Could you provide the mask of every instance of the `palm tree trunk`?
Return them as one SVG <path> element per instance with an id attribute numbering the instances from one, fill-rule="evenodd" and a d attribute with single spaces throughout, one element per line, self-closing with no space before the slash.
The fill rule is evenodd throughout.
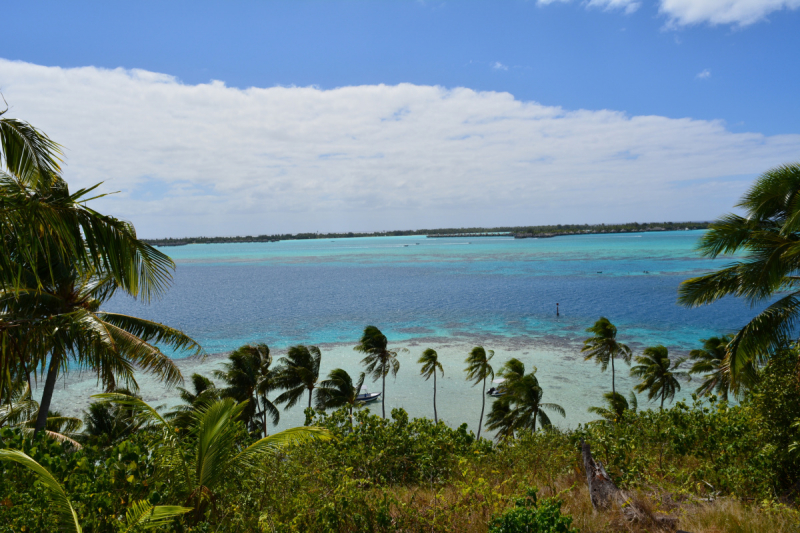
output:
<path id="1" fill-rule="evenodd" d="M 385 412 L 385 381 L 386 373 L 382 371 L 382 393 L 381 398 L 382 412 L 382 416 L 385 420 L 386 417 Z"/>
<path id="2" fill-rule="evenodd" d="M 61 358 L 59 353 L 52 353 L 50 362 L 40 405 L 35 426 L 35 434 L 37 434 L 45 428 L 54 389 L 58 374 L 58 370 Z"/>
<path id="3" fill-rule="evenodd" d="M 308 408 L 311 408 L 312 406 L 312 397 L 313 389 L 309 388 L 309 395 L 308 404 Z"/>
<path id="4" fill-rule="evenodd" d="M 665 389 L 662 389 L 661 400 L 660 410 L 664 411 L 663 410 L 663 405 L 665 397 L 664 390 Z"/>
<path id="5" fill-rule="evenodd" d="M 480 439 L 482 425 L 482 421 L 484 413 L 485 403 L 485 398 L 486 394 L 485 387 L 486 376 L 483 380 L 482 395 L 482 406 L 478 429 L 477 439 Z"/>
<path id="6" fill-rule="evenodd" d="M 435 423 L 438 424 L 438 418 L 436 404 L 436 370 L 434 367 L 434 390 L 433 399 L 434 413 Z"/>
<path id="7" fill-rule="evenodd" d="M 538 416 L 538 408 L 534 410 L 533 425 L 533 431 L 535 434 L 536 428 L 536 424 Z"/>
<path id="8" fill-rule="evenodd" d="M 262 400 L 263 404 L 262 411 L 262 418 L 264 437 L 268 437 L 267 415 L 267 404 L 266 397 L 263 397 Z"/>
<path id="9" fill-rule="evenodd" d="M 612 353 L 611 357 L 612 375 L 612 393 L 615 394 L 615 374 L 614 361 L 614 357 Z"/>

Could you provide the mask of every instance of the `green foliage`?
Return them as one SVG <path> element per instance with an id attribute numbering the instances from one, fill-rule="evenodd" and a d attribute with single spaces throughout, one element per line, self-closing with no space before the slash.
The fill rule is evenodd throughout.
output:
<path id="1" fill-rule="evenodd" d="M 538 501 L 536 488 L 528 489 L 526 496 L 516 500 L 515 507 L 496 517 L 489 523 L 489 533 L 578 533 L 578 529 L 571 527 L 573 520 L 569 515 L 562 514 L 561 507 L 564 502 L 556 497 L 543 499 Z"/>

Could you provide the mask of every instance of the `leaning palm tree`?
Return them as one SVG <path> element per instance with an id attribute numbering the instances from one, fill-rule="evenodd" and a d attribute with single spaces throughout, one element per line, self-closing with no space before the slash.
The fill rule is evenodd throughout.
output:
<path id="1" fill-rule="evenodd" d="M 243 448 L 237 444 L 245 428 L 240 417 L 248 402 L 238 403 L 233 398 L 226 398 L 200 407 L 193 415 L 191 430 L 183 434 L 177 433 L 172 425 L 154 408 L 141 399 L 121 394 L 108 393 L 93 396 L 128 408 L 136 412 L 142 426 L 152 431 L 158 437 L 152 448 L 157 466 L 157 476 L 170 481 L 171 489 L 195 510 L 195 519 L 200 519 L 209 506 L 215 514 L 216 495 L 226 479 L 241 477 L 253 470 L 264 474 L 264 458 L 290 445 L 315 440 L 327 440 L 332 437 L 327 430 L 314 427 L 300 427 L 289 429 L 261 439 Z"/>
<path id="2" fill-rule="evenodd" d="M 358 400 L 358 396 L 365 380 L 366 374 L 362 372 L 359 376 L 358 381 L 354 383 L 351 377 L 345 370 L 338 368 L 330 372 L 327 380 L 322 381 L 317 389 L 316 402 L 317 409 L 327 409 L 343 407 L 347 407 L 349 412 L 351 423 L 351 427 L 353 422 L 353 409 L 361 407 L 364 403 Z"/>
<path id="3" fill-rule="evenodd" d="M 642 380 L 633 388 L 638 392 L 648 392 L 648 400 L 660 398 L 660 409 L 663 409 L 664 401 L 674 399 L 675 393 L 682 388 L 677 378 L 687 374 L 677 370 L 683 360 L 679 359 L 673 364 L 670 359 L 667 348 L 662 345 L 653 347 L 649 347 L 644 350 L 642 356 L 638 356 L 634 359 L 639 364 L 631 368 L 630 374 Z"/>
<path id="4" fill-rule="evenodd" d="M 696 391 L 701 396 L 716 394 L 727 401 L 729 392 L 733 392 L 737 396 L 743 393 L 745 388 L 754 382 L 756 373 L 752 364 L 748 364 L 744 372 L 739 375 L 743 378 L 736 381 L 735 385 L 731 383 L 727 347 L 733 337 L 731 334 L 701 340 L 704 348 L 692 350 L 688 355 L 694 363 L 688 372 L 689 375 L 702 374 L 703 381 Z"/>
<path id="5" fill-rule="evenodd" d="M 481 395 L 482 399 L 482 405 L 477 434 L 477 438 L 480 439 L 482 425 L 485 408 L 486 382 L 486 378 L 494 379 L 494 372 L 490 362 L 494 355 L 494 350 L 486 350 L 481 346 L 475 346 L 465 360 L 467 364 L 466 372 L 468 381 L 473 381 L 473 386 L 482 383 Z"/>
<path id="6" fill-rule="evenodd" d="M 268 346 L 264 344 L 242 346 L 228 355 L 228 362 L 223 363 L 223 369 L 214 371 L 214 376 L 220 379 L 229 386 L 222 393 L 240 402 L 248 401 L 248 406 L 243 412 L 243 418 L 250 427 L 251 431 L 260 430 L 264 436 L 268 435 L 267 419 L 271 419 L 273 425 L 278 423 L 280 416 L 280 412 L 273 402 L 268 399 L 268 393 L 276 388 L 276 374 L 270 367 L 272 360 Z"/>
<path id="7" fill-rule="evenodd" d="M 275 387 L 286 390 L 275 399 L 276 404 L 286 403 L 285 410 L 293 407 L 300 399 L 307 390 L 308 394 L 308 407 L 311 407 L 313 393 L 319 379 L 319 375 L 321 359 L 321 352 L 318 347 L 314 346 L 297 345 L 289 348 L 287 355 L 280 360 L 280 366 L 275 378 Z"/>
<path id="8" fill-rule="evenodd" d="M 516 414 L 515 429 L 529 429 L 535 432 L 537 421 L 544 427 L 551 427 L 552 423 L 546 411 L 551 410 L 565 418 L 565 410 L 558 404 L 542 402 L 543 391 L 535 375 L 535 369 L 517 381 L 509 391 L 513 403 L 513 407 Z"/>
<path id="9" fill-rule="evenodd" d="M 17 268 L 29 282 L 28 289 L 0 292 L 0 311 L 26 317 L 38 324 L 28 334 L 26 368 L 39 366 L 46 375 L 35 430 L 42 431 L 47 424 L 47 417 L 58 376 L 72 369 L 92 369 L 107 390 L 114 390 L 120 380 L 132 390 L 138 388 L 134 374 L 135 369 L 152 372 L 169 386 L 182 382 L 181 373 L 171 358 L 162 352 L 159 345 L 197 355 L 203 352 L 198 343 L 182 332 L 159 323 L 123 314 L 103 311 L 101 305 L 110 299 L 120 287 L 113 277 L 104 272 L 83 272 L 66 263 L 57 263 L 48 267 L 50 274 L 40 274 L 41 288 L 32 288 L 34 276 L 29 265 L 22 263 Z M 25 332 L 27 328 L 21 326 L 20 330 L 9 335 L 14 338 Z M 26 359 L 19 359 L 16 363 L 26 363 Z"/>
<path id="10" fill-rule="evenodd" d="M 0 453 L 0 461 L 9 461 L 17 463 L 33 472 L 44 489 L 50 504 L 49 510 L 55 517 L 58 522 L 60 530 L 73 533 L 82 533 L 82 529 L 76 512 L 69 498 L 61 485 L 48 470 L 22 451 L 10 449 L 2 449 Z M 191 507 L 167 506 L 153 506 L 146 500 L 132 502 L 126 513 L 126 519 L 122 533 L 132 533 L 146 529 L 152 529 L 168 525 L 177 517 L 191 511 Z"/>
<path id="11" fill-rule="evenodd" d="M 741 378 L 749 375 L 748 364 L 757 367 L 763 364 L 778 350 L 797 338 L 797 326 L 800 319 L 800 292 L 798 288 L 800 264 L 800 164 L 791 164 L 772 169 L 759 176 L 737 205 L 745 211 L 744 216 L 729 214 L 715 221 L 700 241 L 698 248 L 702 255 L 712 258 L 739 255 L 739 258 L 716 272 L 684 281 L 679 290 L 679 302 L 686 306 L 693 307 L 712 303 L 726 296 L 743 297 L 753 306 L 768 302 L 776 295 L 781 296 L 771 303 L 738 332 L 727 345 L 729 374 L 732 386 L 737 387 Z"/>
<path id="12" fill-rule="evenodd" d="M 438 423 L 438 417 L 436 405 L 436 379 L 437 369 L 443 375 L 443 367 L 439 361 L 437 352 L 429 347 L 423 352 L 418 361 L 422 366 L 420 373 L 427 381 L 433 375 L 433 399 L 434 417 L 435 423 Z"/>
<path id="13" fill-rule="evenodd" d="M 375 381 L 382 379 L 382 392 L 381 397 L 382 417 L 386 419 L 385 408 L 385 388 L 386 376 L 390 373 L 395 377 L 399 370 L 400 364 L 397 358 L 398 352 L 388 349 L 388 340 L 377 327 L 370 325 L 365 328 L 358 345 L 353 350 L 366 354 L 361 362 L 365 367 L 366 374 Z M 408 351 L 404 348 L 398 351 Z"/>
<path id="14" fill-rule="evenodd" d="M 584 341 L 584 345 L 581 351 L 586 353 L 585 360 L 594 359 L 596 363 L 601 365 L 601 371 L 606 371 L 610 361 L 612 373 L 612 392 L 616 394 L 615 385 L 615 375 L 614 360 L 618 356 L 625 362 L 630 364 L 632 353 L 628 346 L 616 340 L 617 328 L 606 317 L 601 317 L 594 325 L 586 330 L 586 331 L 595 335 Z"/>
<path id="15" fill-rule="evenodd" d="M 20 305 L 16 298 L 27 295 L 28 303 L 57 283 L 63 266 L 81 272 L 102 272 L 122 291 L 146 302 L 163 294 L 169 285 L 174 264 L 166 255 L 138 239 L 132 224 L 98 213 L 85 204 L 104 195 L 92 196 L 94 187 L 71 192 L 61 176 L 61 147 L 26 122 L 5 117 L 6 110 L 0 112 L 0 233 L 3 237 L 0 241 L 0 382 L 6 380 L 20 368 L 27 375 L 46 366 L 44 360 L 52 355 L 50 368 L 54 370 L 65 365 L 58 350 L 82 348 L 76 341 L 48 343 L 54 332 L 85 332 L 92 327 L 81 312 L 50 306 L 50 313 L 38 313 L 42 306 Z M 49 388 L 47 381 L 55 381 L 57 372 L 48 370 L 45 389 Z M 48 410 L 47 399 L 43 397 L 41 413 L 44 419 Z M 0 392 L 9 384 L 0 383 Z M 42 419 L 36 429 L 45 427 Z"/>

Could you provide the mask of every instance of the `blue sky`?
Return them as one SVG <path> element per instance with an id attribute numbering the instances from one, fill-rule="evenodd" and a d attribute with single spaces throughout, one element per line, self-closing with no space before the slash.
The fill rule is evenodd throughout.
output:
<path id="1" fill-rule="evenodd" d="M 662 0 L 656 1 L 592 0 L 553 2 L 181 2 L 93 3 L 29 2 L 6 9 L 0 40 L 0 87 L 16 115 L 39 126 L 69 149 L 69 175 L 79 184 L 101 177 L 123 192 L 108 204 L 152 235 L 250 233 L 265 231 L 362 230 L 412 226 L 566 222 L 607 222 L 662 217 L 709 219 L 728 209 L 754 175 L 774 165 L 800 159 L 798 88 L 800 84 L 800 0 Z M 344 146 L 337 142 L 316 152 L 298 151 L 286 166 L 267 135 L 261 143 L 251 143 L 259 128 L 254 124 L 243 144 L 254 144 L 240 155 L 262 171 L 246 179 L 247 169 L 215 169 L 213 161 L 188 173 L 179 157 L 190 157 L 191 147 L 172 146 L 136 173 L 134 157 L 124 168 L 76 152 L 101 142 L 73 129 L 69 107 L 81 107 L 83 93 L 87 97 L 81 119 L 85 128 L 104 119 L 116 93 L 111 77 L 136 94 L 135 83 L 152 84 L 158 75 L 159 88 L 173 87 L 175 95 L 127 102 L 118 119 L 144 129 L 137 139 L 158 135 L 159 123 L 175 120 L 168 145 L 197 129 L 186 116 L 202 121 L 204 106 L 224 105 L 229 118 L 258 114 L 245 88 L 297 88 L 297 98 L 283 105 L 308 111 L 310 98 L 322 97 L 320 115 L 285 115 L 310 125 L 338 105 L 336 88 L 407 84 L 419 90 L 379 97 L 412 115 L 426 87 L 435 86 L 445 91 L 467 88 L 475 94 L 462 104 L 467 111 L 492 100 L 491 109 L 509 92 L 515 104 L 496 111 L 513 115 L 516 103 L 569 113 L 586 110 L 594 119 L 570 127 L 564 141 L 573 150 L 590 135 L 604 110 L 621 115 L 627 138 L 583 166 L 550 172 L 538 166 L 513 174 L 525 158 L 516 152 L 494 153 L 501 176 L 486 176 L 486 168 L 468 165 L 447 179 L 453 167 L 432 168 L 433 157 L 404 169 L 398 162 L 409 159 L 409 151 L 394 161 L 384 145 L 371 145 L 376 134 L 360 137 L 360 144 Z M 635 181 L 645 167 L 601 168 L 611 153 L 646 157 L 656 147 L 679 142 L 688 119 L 691 127 L 710 127 L 719 138 L 703 161 L 686 156 L 684 163 L 646 183 Z M 442 216 L 430 216 L 431 205 L 414 198 L 415 193 L 448 199 L 454 188 L 480 186 L 479 173 L 505 187 L 535 190 L 541 205 L 531 213 L 522 202 L 514 212 L 502 196 L 488 198 L 479 217 L 474 213 L 480 194 L 445 201 Z M 566 204 L 571 194 L 588 193 L 621 175 L 619 188 L 642 187 L 642 200 L 666 199 L 664 191 L 674 185 L 670 204 L 654 211 L 637 208 L 637 198 L 625 198 L 621 207 L 609 196 L 593 207 Z M 348 183 L 356 167 L 328 168 L 323 157 L 332 147 L 353 158 L 386 159 L 386 167 L 372 166 L 364 182 Z M 237 207 L 236 190 L 253 186 L 265 201 L 284 190 L 288 199 L 283 215 L 261 213 L 256 206 Z M 655 139 L 659 127 L 636 134 L 630 127 L 637 117 L 662 117 L 673 138 Z M 148 196 L 174 206 L 177 200 L 189 202 L 183 212 L 168 214 L 150 203 L 147 220 L 137 219 Z M 312 222 L 303 217 L 299 195 L 313 189 L 321 213 Z M 221 213 L 198 220 L 190 206 L 217 199 Z M 190 88 L 212 87 L 211 80 L 220 80 L 228 91 L 195 100 Z M 569 150 L 553 147 L 553 155 L 536 152 L 536 162 L 570 160 Z M 204 167 L 211 173 L 234 173 L 228 185 L 202 176 Z M 46 74 L 40 67 L 53 67 L 72 76 L 70 84 Z M 385 146 L 412 144 L 413 127 Z M 502 131 L 441 134 L 487 139 Z M 77 76 L 81 67 L 94 67 L 92 81 Z M 315 171 L 291 174 L 313 158 Z M 144 125 L 136 112 L 163 117 Z M 370 180 L 387 180 L 388 187 L 363 187 Z M 519 131 L 533 144 L 541 131 Z M 637 135 L 654 139 L 649 148 L 638 145 Z M 613 129 L 595 134 L 613 139 L 622 134 Z M 299 90 L 310 86 L 323 93 L 314 97 Z M 435 109 L 444 110 L 448 96 L 443 92 Z M 470 152 L 510 141 L 470 146 Z M 427 172 L 424 184 L 407 176 Z M 141 159 L 145 147 L 131 140 Z M 350 118 L 361 111 L 349 108 L 342 116 Z M 313 180 L 318 174 L 327 175 L 323 186 Z M 392 214 L 378 217 L 376 205 Z M 686 192 L 699 197 L 686 205 Z M 127 79 L 111 75 L 121 67 Z M 97 104 L 107 94 L 109 106 Z M 743 159 L 732 164 L 731 153 Z"/>

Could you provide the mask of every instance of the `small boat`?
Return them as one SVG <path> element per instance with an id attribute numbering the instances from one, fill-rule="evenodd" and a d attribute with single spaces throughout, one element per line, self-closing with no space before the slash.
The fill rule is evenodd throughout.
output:
<path id="1" fill-rule="evenodd" d="M 356 401 L 365 403 L 369 403 L 375 401 L 381 396 L 380 392 L 369 393 L 365 387 L 362 387 L 356 397 Z"/>
<path id="2" fill-rule="evenodd" d="M 487 391 L 487 395 L 494 397 L 500 397 L 506 393 L 503 383 L 507 380 L 500 378 L 492 381 L 492 383 L 497 384 L 497 387 L 492 387 Z"/>

